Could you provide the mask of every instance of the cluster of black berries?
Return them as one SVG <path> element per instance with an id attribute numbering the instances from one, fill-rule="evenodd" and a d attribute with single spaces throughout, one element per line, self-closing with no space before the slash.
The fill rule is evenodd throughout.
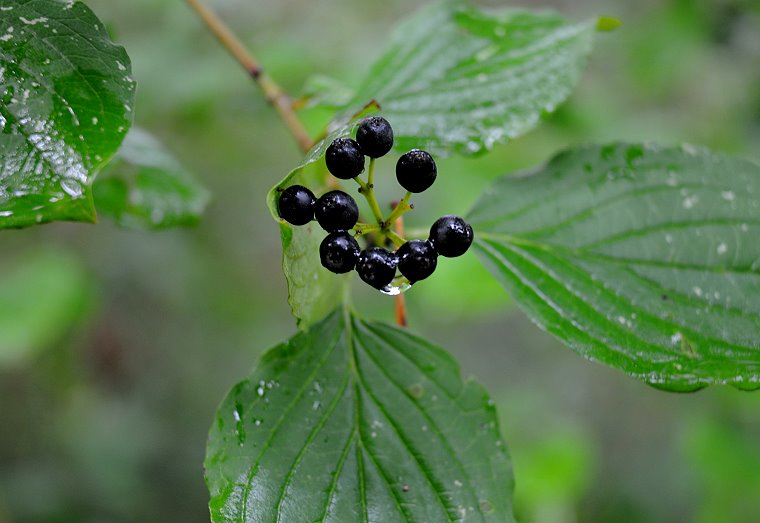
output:
<path id="1" fill-rule="evenodd" d="M 294 225 L 305 225 L 315 218 L 320 226 L 329 233 L 320 245 L 320 258 L 323 266 L 334 273 L 346 273 L 355 269 L 363 281 L 378 289 L 386 289 L 396 277 L 397 270 L 411 283 L 425 279 L 435 271 L 438 256 L 455 257 L 466 253 L 473 240 L 473 229 L 462 218 L 451 215 L 441 217 L 432 225 L 428 240 L 408 240 L 394 252 L 379 246 L 369 246 L 362 251 L 351 230 L 357 226 L 359 210 L 355 200 L 348 194 L 339 190 L 330 191 L 318 198 L 306 187 L 294 184 L 281 192 L 278 204 L 280 217 Z M 393 132 L 389 123 L 383 117 L 373 116 L 363 120 L 357 129 L 356 140 L 349 138 L 339 138 L 333 141 L 325 153 L 326 165 L 331 174 L 340 179 L 347 180 L 358 177 L 364 170 L 365 156 L 375 159 L 386 155 L 393 147 Z M 431 155 L 425 151 L 414 149 L 401 156 L 396 165 L 396 177 L 401 186 L 410 193 L 420 193 L 429 188 L 437 178 L 437 167 Z M 392 224 L 386 222 L 379 224 L 381 231 L 387 230 Z M 372 191 L 371 185 L 365 188 Z"/>

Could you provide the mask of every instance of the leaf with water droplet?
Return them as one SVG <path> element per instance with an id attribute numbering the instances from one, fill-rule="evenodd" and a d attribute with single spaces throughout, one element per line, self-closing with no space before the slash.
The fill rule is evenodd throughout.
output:
<path id="1" fill-rule="evenodd" d="M 162 144 L 144 130 L 137 128 L 131 128 L 116 156 L 97 177 L 93 186 L 95 202 L 99 214 L 108 216 L 124 227 L 156 229 L 197 224 L 209 200 L 209 193 L 180 163 L 165 150 Z"/>
<path id="2" fill-rule="evenodd" d="M 672 390 L 692 390 L 712 384 L 731 384 L 744 389 L 760 388 L 760 178 L 760 165 L 691 146 L 661 147 L 619 143 L 573 149 L 556 156 L 546 167 L 529 176 L 506 176 L 487 189 L 468 217 L 476 233 L 475 251 L 523 309 L 540 326 L 586 357 L 608 364 L 657 387 Z"/>
<path id="3" fill-rule="evenodd" d="M 315 325 L 266 353 L 253 374 L 232 389 L 217 411 L 218 420 L 211 428 L 205 463 L 207 485 L 211 493 L 210 510 L 213 523 L 298 521 L 351 522 L 418 522 L 459 521 L 512 522 L 512 478 L 509 458 L 499 434 L 495 411 L 485 391 L 473 381 L 463 382 L 453 359 L 441 349 L 399 328 L 360 319 L 340 308 Z M 267 403 L 258 392 L 262 383 L 277 382 L 278 386 L 266 392 Z M 233 423 L 238 412 L 242 426 Z M 241 445 L 240 433 L 247 434 Z"/>
<path id="4" fill-rule="evenodd" d="M 81 2 L 63 2 L 55 0 L 0 0 L 3 9 L 0 18 L 0 228 L 20 227 L 57 220 L 95 221 L 91 184 L 94 176 L 115 153 L 132 121 L 135 85 L 131 77 L 130 60 L 123 48 L 114 44 L 93 12 Z"/>
<path id="5" fill-rule="evenodd" d="M 597 23 L 596 19 L 580 23 L 569 23 L 558 14 L 546 11 L 536 12 L 514 9 L 482 11 L 461 0 L 436 2 L 405 19 L 394 33 L 390 46 L 374 65 L 348 107 L 348 113 L 374 99 L 381 105 L 383 115 L 394 126 L 395 148 L 402 151 L 421 147 L 441 155 L 453 152 L 468 155 L 490 150 L 494 145 L 507 142 L 534 128 L 543 116 L 552 112 L 567 99 L 577 82 L 590 52 Z"/>

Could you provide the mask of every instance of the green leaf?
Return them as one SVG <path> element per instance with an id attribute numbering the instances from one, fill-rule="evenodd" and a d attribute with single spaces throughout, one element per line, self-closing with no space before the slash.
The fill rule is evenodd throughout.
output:
<path id="1" fill-rule="evenodd" d="M 0 279 L 0 368 L 22 364 L 42 351 L 51 347 L 68 333 L 82 318 L 90 303 L 91 291 L 87 273 L 80 260 L 69 253 L 53 250 L 43 250 L 22 257 L 10 267 L 4 265 Z"/>
<path id="2" fill-rule="evenodd" d="M 294 227 L 279 218 L 277 207 L 280 192 L 291 185 L 298 184 L 306 186 L 317 195 L 327 191 L 325 184 L 328 174 L 324 158 L 326 150 L 334 139 L 353 134 L 357 123 L 355 119 L 350 123 L 339 127 L 314 146 L 301 163 L 268 193 L 267 202 L 271 215 L 280 225 L 283 250 L 283 269 L 288 285 L 288 299 L 293 316 L 297 319 L 300 328 L 306 328 L 322 318 L 339 304 L 351 275 L 336 275 L 322 268 L 319 256 L 319 245 L 326 234 L 314 221 L 305 226 Z M 358 116 L 371 109 L 366 108 Z"/>
<path id="3" fill-rule="evenodd" d="M 553 112 L 569 95 L 577 82 L 591 49 L 597 20 L 572 25 L 555 13 L 515 10 L 483 11 L 468 6 L 464 1 L 442 1 L 423 9 L 403 22 L 394 33 L 390 47 L 374 66 L 349 107 L 358 107 L 373 99 L 381 105 L 383 116 L 393 124 L 397 149 L 425 148 L 439 154 L 451 152 L 470 154 L 482 152 L 525 133 L 535 126 L 542 115 Z"/>
<path id="4" fill-rule="evenodd" d="M 748 390 L 760 387 L 760 190 L 760 165 L 688 146 L 671 148 L 637 145 L 615 144 L 580 148 L 557 156 L 544 168 L 530 176 L 502 178 L 486 191 L 469 216 L 476 231 L 476 248 L 482 260 L 528 314 L 539 325 L 585 357 L 605 363 L 662 389 L 687 391 L 708 385 L 729 383 Z"/>
<path id="5" fill-rule="evenodd" d="M 122 226 L 158 229 L 177 226 L 193 225 L 198 222 L 209 200 L 209 194 L 176 159 L 169 155 L 156 139 L 141 129 L 133 128 L 128 134 L 116 157 L 97 178 L 93 187 L 96 205 L 100 214 L 108 215 Z"/>
<path id="6" fill-rule="evenodd" d="M 220 407 L 211 430 L 205 464 L 212 519 L 215 523 L 295 521 L 374 522 L 513 521 L 511 509 L 512 482 L 509 458 L 499 435 L 494 407 L 482 388 L 472 381 L 462 382 L 456 364 L 446 352 L 400 329 L 358 319 L 339 309 L 311 328 L 265 354 L 257 369 L 245 380 L 234 387 Z"/>
<path id="7" fill-rule="evenodd" d="M 131 123 L 135 84 L 131 76 L 131 63 L 124 49 L 111 42 L 103 25 L 87 6 L 79 2 L 48 0 L 0 0 L 0 228 L 19 227 L 56 220 L 96 221 L 90 185 L 95 174 L 116 152 Z"/>

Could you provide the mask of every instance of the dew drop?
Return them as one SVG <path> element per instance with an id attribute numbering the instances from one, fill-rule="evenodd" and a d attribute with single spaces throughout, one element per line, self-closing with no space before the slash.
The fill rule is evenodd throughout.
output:
<path id="1" fill-rule="evenodd" d="M 399 277 L 390 282 L 392 283 L 379 291 L 385 294 L 391 296 L 396 296 L 401 294 L 409 290 L 412 286 L 405 277 Z"/>
<path id="2" fill-rule="evenodd" d="M 698 202 L 699 200 L 698 196 L 694 195 L 690 195 L 685 198 L 684 199 L 682 203 L 683 208 L 686 209 L 690 209 L 694 207 Z"/>
<path id="3" fill-rule="evenodd" d="M 31 19 L 27 19 L 23 17 L 19 17 L 19 18 L 24 24 L 29 25 L 35 25 L 39 23 L 43 23 L 48 21 L 48 19 L 44 17 L 42 17 Z"/>
<path id="4" fill-rule="evenodd" d="M 410 395 L 416 399 L 421 399 L 424 394 L 424 388 L 420 383 L 416 383 L 410 386 L 409 386 L 407 390 L 409 391 Z"/>
<path id="5" fill-rule="evenodd" d="M 75 180 L 66 178 L 60 182 L 61 188 L 70 196 L 74 199 L 81 198 L 83 194 L 83 190 L 81 185 Z"/>

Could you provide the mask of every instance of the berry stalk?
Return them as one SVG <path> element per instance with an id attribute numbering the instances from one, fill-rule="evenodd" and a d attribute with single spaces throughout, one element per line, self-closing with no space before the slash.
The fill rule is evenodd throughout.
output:
<path id="1" fill-rule="evenodd" d="M 374 217 L 378 224 L 382 227 L 384 222 L 382 213 L 374 193 L 374 187 L 373 183 L 374 177 L 374 173 L 375 159 L 371 157 L 368 168 L 368 180 L 366 184 L 359 179 L 358 177 L 354 178 L 360 185 L 360 191 L 367 201 L 369 205 Z"/>
<path id="2" fill-rule="evenodd" d="M 303 153 L 308 152 L 313 145 L 313 141 L 293 110 L 289 97 L 285 92 L 263 69 L 259 61 L 251 54 L 223 21 L 211 10 L 199 0 L 186 0 L 187 4 L 193 9 L 221 44 L 246 71 L 262 90 L 268 103 L 273 106 L 297 142 Z"/>
<path id="3" fill-rule="evenodd" d="M 353 228 L 358 235 L 364 235 L 375 232 L 380 232 L 381 230 L 380 226 L 376 224 L 361 223 L 355 224 Z"/>
<path id="4" fill-rule="evenodd" d="M 389 216 L 387 220 L 388 225 L 394 224 L 402 215 L 412 209 L 412 206 L 408 203 L 412 195 L 412 192 L 408 191 L 403 198 L 394 208 Z"/>
<path id="5" fill-rule="evenodd" d="M 391 230 L 382 231 L 385 236 L 393 242 L 396 247 L 400 247 L 407 241 L 395 232 Z"/>

